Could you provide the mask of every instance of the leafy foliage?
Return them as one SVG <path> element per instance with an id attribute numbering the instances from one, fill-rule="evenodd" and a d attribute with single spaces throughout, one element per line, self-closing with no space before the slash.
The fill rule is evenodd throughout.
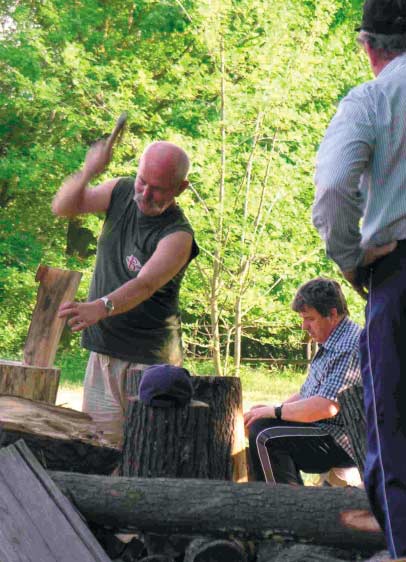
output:
<path id="1" fill-rule="evenodd" d="M 190 267 L 182 291 L 185 339 L 188 350 L 205 355 L 213 350 L 213 318 L 210 307 L 216 299 L 220 354 L 232 353 L 237 329 L 236 308 L 240 305 L 243 354 L 259 355 L 295 353 L 303 339 L 290 306 L 297 285 L 316 275 L 338 275 L 324 255 L 322 245 L 310 222 L 314 159 L 317 146 L 339 99 L 355 84 L 370 77 L 355 44 L 353 28 L 358 21 L 361 1 L 339 0 L 222 0 L 136 0 L 95 0 L 23 2 L 0 0 L 0 297 L 0 355 L 15 356 L 21 351 L 36 293 L 35 272 L 38 262 L 85 271 L 79 297 L 85 298 L 94 258 L 66 253 L 68 224 L 50 214 L 50 201 L 64 177 L 79 168 L 89 143 L 110 131 L 116 117 L 126 108 L 130 116 L 129 130 L 113 161 L 107 176 L 134 174 L 140 149 L 153 139 L 165 138 L 184 145 L 192 160 L 192 189 L 183 195 L 181 202 L 194 227 L 202 251 L 198 262 Z M 102 218 L 82 217 L 81 225 L 97 236 Z M 351 307 L 360 315 L 361 303 L 351 294 Z M 64 346 L 75 349 L 79 340 L 67 338 Z M 224 189 L 222 201 L 218 192 L 221 184 Z M 218 281 L 213 291 L 214 273 Z"/>

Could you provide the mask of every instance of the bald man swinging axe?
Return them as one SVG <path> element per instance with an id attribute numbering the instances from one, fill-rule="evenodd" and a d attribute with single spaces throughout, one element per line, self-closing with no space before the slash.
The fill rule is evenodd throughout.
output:
<path id="1" fill-rule="evenodd" d="M 87 303 L 67 302 L 60 307 L 59 317 L 68 317 L 68 324 L 74 332 L 82 330 L 82 346 L 91 351 L 85 377 L 83 407 L 117 444 L 122 444 L 124 415 L 127 403 L 126 380 L 128 368 L 134 368 L 140 371 L 153 364 L 166 363 L 177 365 L 182 364 L 181 330 L 178 297 L 181 282 L 187 265 L 199 254 L 193 231 L 176 200 L 188 186 L 189 158 L 182 148 L 166 141 L 155 142 L 146 147 L 140 159 L 136 177 L 120 177 L 107 180 L 93 187 L 88 184 L 106 169 L 112 157 L 113 132 L 107 140 L 98 141 L 88 152 L 81 170 L 66 180 L 54 198 L 52 209 L 57 216 L 72 217 L 86 213 L 105 213 L 105 220 L 98 243 L 96 262 Z"/>

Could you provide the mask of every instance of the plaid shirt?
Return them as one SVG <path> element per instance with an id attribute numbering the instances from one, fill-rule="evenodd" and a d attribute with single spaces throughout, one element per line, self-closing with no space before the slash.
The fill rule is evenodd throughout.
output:
<path id="1" fill-rule="evenodd" d="M 357 324 L 345 317 L 330 335 L 323 344 L 319 344 L 319 348 L 310 366 L 309 373 L 300 391 L 301 398 L 308 398 L 314 396 L 320 396 L 333 401 L 338 401 L 338 393 L 345 387 L 351 385 L 362 384 L 361 379 L 359 353 L 359 340 L 361 329 Z M 345 431 L 342 417 L 339 412 L 334 418 L 314 422 L 321 428 L 331 434 L 338 444 L 354 459 L 354 456 L 349 438 Z"/>

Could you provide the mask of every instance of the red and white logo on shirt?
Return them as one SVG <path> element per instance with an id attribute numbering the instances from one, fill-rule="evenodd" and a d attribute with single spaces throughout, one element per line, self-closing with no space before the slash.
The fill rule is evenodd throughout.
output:
<path id="1" fill-rule="evenodd" d="M 136 256 L 132 255 L 126 257 L 126 261 L 127 265 L 129 271 L 135 272 L 140 270 L 142 267 L 142 265 Z"/>

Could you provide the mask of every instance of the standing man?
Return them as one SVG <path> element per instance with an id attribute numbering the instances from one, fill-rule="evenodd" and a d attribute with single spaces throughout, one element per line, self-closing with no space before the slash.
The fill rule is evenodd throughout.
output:
<path id="1" fill-rule="evenodd" d="M 286 399 L 282 405 L 256 406 L 244 414 L 245 425 L 249 430 L 249 444 L 253 471 L 257 480 L 264 480 L 270 483 L 303 484 L 300 471 L 311 473 L 324 473 L 335 467 L 354 467 L 353 452 L 339 411 L 338 394 L 343 387 L 361 383 L 359 360 L 359 339 L 361 328 L 348 318 L 347 303 L 338 283 L 330 279 L 316 278 L 300 287 L 291 306 L 302 318 L 302 326 L 319 345 L 318 351 L 311 363 L 308 376 L 300 391 Z"/>
<path id="2" fill-rule="evenodd" d="M 61 187 L 52 204 L 53 213 L 69 217 L 84 213 L 107 213 L 98 244 L 96 263 L 87 303 L 69 302 L 61 306 L 60 317 L 69 317 L 68 323 L 73 331 L 83 330 L 82 345 L 91 351 L 84 383 L 83 411 L 87 412 L 120 444 L 127 401 L 126 390 L 126 374 L 129 368 L 144 369 L 149 365 L 160 363 L 182 364 L 180 315 L 178 308 L 178 298 L 181 281 L 188 264 L 199 253 L 191 227 L 175 200 L 188 186 L 187 175 L 189 167 L 189 158 L 181 148 L 168 142 L 155 142 L 147 147 L 141 157 L 136 178 L 127 177 L 110 179 L 92 188 L 87 184 L 106 169 L 111 157 L 111 150 L 106 141 L 100 141 L 88 151 L 82 170 L 67 180 Z"/>
<path id="3" fill-rule="evenodd" d="M 367 298 L 366 325 L 361 337 L 361 360 L 367 420 L 367 454 L 365 472 L 365 483 L 372 509 L 385 534 L 391 557 L 406 557 L 406 301 L 406 0 L 367 0 L 364 5 L 363 18 L 358 39 L 365 51 L 376 78 L 352 90 L 342 102 L 326 133 L 318 154 L 315 179 L 317 190 L 312 219 L 326 243 L 328 254 L 340 267 L 344 275 L 361 295 Z"/>

